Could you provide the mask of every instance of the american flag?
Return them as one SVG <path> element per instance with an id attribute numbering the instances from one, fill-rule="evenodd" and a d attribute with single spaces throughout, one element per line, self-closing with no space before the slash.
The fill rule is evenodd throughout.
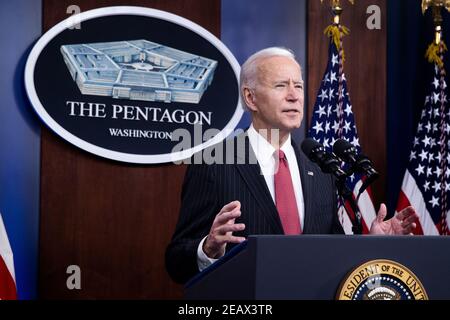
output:
<path id="1" fill-rule="evenodd" d="M 328 65 L 320 87 L 314 107 L 313 115 L 309 132 L 309 136 L 324 145 L 328 152 L 332 152 L 332 148 L 336 140 L 343 139 L 349 142 L 361 153 L 361 148 L 347 86 L 345 75 L 343 71 L 343 56 L 342 45 L 339 51 L 334 41 L 330 41 Z M 358 203 L 359 210 L 362 215 L 363 233 L 367 234 L 372 223 L 376 216 L 375 209 L 371 197 L 371 192 L 369 187 L 360 197 Z M 346 234 L 353 234 L 351 221 L 354 215 L 349 205 L 340 202 L 338 213 L 339 212 L 340 220 Z M 353 175 L 347 180 L 347 185 L 353 192 L 355 200 L 358 197 L 359 190 L 363 183 L 363 176 L 359 175 Z"/>
<path id="2" fill-rule="evenodd" d="M 448 235 L 450 221 L 448 211 L 449 207 L 450 177 L 450 142 L 448 138 L 450 133 L 450 111 L 448 107 L 446 76 L 444 65 L 435 64 L 433 79 L 429 88 L 430 93 L 425 99 L 425 103 L 409 157 L 409 164 L 406 170 L 397 206 L 397 212 L 410 205 L 415 208 L 419 217 L 418 227 L 414 233 L 426 235 Z"/>
<path id="3" fill-rule="evenodd" d="M 0 300 L 13 300 L 17 298 L 15 278 L 13 256 L 12 252 L 3 222 L 2 217 L 0 212 Z"/>

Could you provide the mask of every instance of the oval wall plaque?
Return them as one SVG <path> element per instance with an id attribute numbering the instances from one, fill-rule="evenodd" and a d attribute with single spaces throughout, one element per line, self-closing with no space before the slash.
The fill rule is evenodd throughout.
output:
<path id="1" fill-rule="evenodd" d="M 167 12 L 141 7 L 122 6 L 101 8 L 84 12 L 60 22 L 43 35 L 33 48 L 28 58 L 25 73 L 25 83 L 28 96 L 35 110 L 44 123 L 65 140 L 84 150 L 105 158 L 126 162 L 151 164 L 177 161 L 188 158 L 196 152 L 221 141 L 235 128 L 242 116 L 243 110 L 240 104 L 238 78 L 240 67 L 233 55 L 219 39 L 200 26 L 184 18 Z"/>

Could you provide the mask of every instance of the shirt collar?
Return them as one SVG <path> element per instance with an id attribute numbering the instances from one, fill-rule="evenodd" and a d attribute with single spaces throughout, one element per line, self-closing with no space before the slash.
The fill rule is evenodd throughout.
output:
<path id="1" fill-rule="evenodd" d="M 276 150 L 262 135 L 258 133 L 252 124 L 248 131 L 248 135 L 250 142 L 252 148 L 255 154 L 258 161 L 262 166 L 266 164 L 274 159 L 274 154 Z M 292 156 L 294 151 L 292 147 L 291 141 L 291 137 L 290 133 L 287 139 L 281 148 L 281 150 L 285 153 L 288 160 L 292 159 Z"/>

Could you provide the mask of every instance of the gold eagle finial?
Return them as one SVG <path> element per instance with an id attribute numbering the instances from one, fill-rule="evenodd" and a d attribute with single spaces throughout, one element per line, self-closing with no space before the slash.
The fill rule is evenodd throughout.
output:
<path id="1" fill-rule="evenodd" d="M 429 8 L 432 8 L 432 13 L 435 26 L 435 38 L 433 43 L 429 47 L 426 53 L 426 57 L 430 63 L 436 63 L 441 69 L 444 66 L 442 58 L 443 52 L 447 51 L 447 47 L 442 39 L 443 27 L 442 29 L 443 19 L 441 12 L 443 8 L 450 12 L 450 0 L 422 0 L 422 11 L 424 15 Z"/>
<path id="2" fill-rule="evenodd" d="M 336 7 L 340 6 L 340 0 L 330 0 L 331 4 L 332 7 Z M 347 0 L 352 4 L 354 4 L 354 0 Z M 323 3 L 323 0 L 321 0 L 321 3 Z"/>
<path id="3" fill-rule="evenodd" d="M 334 23 L 335 25 L 339 25 L 340 23 L 340 17 L 343 11 L 343 9 L 340 3 L 340 0 L 330 0 L 331 7 L 334 17 Z M 354 4 L 354 0 L 347 0 L 352 4 Z M 323 4 L 323 0 L 321 0 L 322 5 Z"/>
<path id="4" fill-rule="evenodd" d="M 450 12 L 450 0 L 422 0 L 422 10 L 423 14 L 431 7 L 444 8 L 448 11 Z M 336 0 L 332 0 L 334 1 Z"/>

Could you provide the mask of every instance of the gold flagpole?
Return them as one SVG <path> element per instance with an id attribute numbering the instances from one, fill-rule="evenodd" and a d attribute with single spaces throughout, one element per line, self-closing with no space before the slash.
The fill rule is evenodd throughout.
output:
<path id="1" fill-rule="evenodd" d="M 343 9 L 340 3 L 340 0 L 330 0 L 330 4 L 334 17 L 334 24 L 336 25 L 340 25 L 340 17 L 343 11 Z M 348 1 L 352 4 L 354 4 L 354 0 L 350 0 Z M 323 0 L 321 0 L 322 5 L 323 4 Z"/>
<path id="2" fill-rule="evenodd" d="M 330 0 L 330 4 L 333 15 L 333 23 L 325 29 L 324 34 L 331 38 L 334 42 L 338 50 L 340 50 L 343 37 L 349 34 L 349 29 L 341 25 L 341 16 L 343 9 L 341 5 L 340 0 Z M 347 0 L 352 4 L 354 4 L 354 0 Z M 345 60 L 343 51 L 342 53 L 344 61 Z M 322 5 L 324 0 L 321 0 Z"/>
<path id="3" fill-rule="evenodd" d="M 442 52 L 440 51 L 447 51 L 447 48 L 445 44 L 442 40 L 442 33 L 443 31 L 442 26 L 443 20 L 441 12 L 443 8 L 450 12 L 450 0 L 422 0 L 422 11 L 424 15 L 428 9 L 431 8 L 435 27 L 435 36 L 434 41 L 429 47 L 426 53 L 426 57 L 430 63 L 436 63 L 441 69 L 443 66 L 443 62 L 440 56 Z"/>

